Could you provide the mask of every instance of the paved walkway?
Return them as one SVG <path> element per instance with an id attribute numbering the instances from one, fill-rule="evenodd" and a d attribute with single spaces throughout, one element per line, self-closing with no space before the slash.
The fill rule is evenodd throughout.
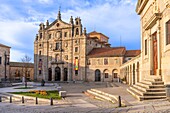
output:
<path id="1" fill-rule="evenodd" d="M 122 97 L 120 98 L 126 101 L 126 104 L 130 105 L 134 105 L 141 104 L 141 101 L 138 100 L 133 96 L 129 93 L 128 94 L 127 89 L 129 86 L 124 84 L 115 82 L 114 84 L 116 84 L 114 85 L 119 87 L 114 87 L 102 88 L 98 88 L 96 89 L 104 92 L 107 93 L 114 95 L 117 95 Z"/>
<path id="2" fill-rule="evenodd" d="M 9 103 L 9 100 L 4 102 L 0 103 L 0 113 L 52 113 L 83 113 L 81 112 L 88 113 L 163 113 L 170 113 L 170 102 L 165 99 L 160 100 L 148 101 L 141 101 L 143 102 L 138 101 L 125 90 L 128 86 L 123 84 L 115 83 L 115 86 L 120 86 L 118 87 L 107 87 L 107 83 L 74 83 L 76 84 L 70 83 L 59 83 L 62 87 L 62 89 L 67 91 L 68 93 L 68 97 L 64 100 L 57 101 L 54 105 L 55 106 L 51 106 L 50 107 L 49 102 L 42 102 L 41 104 L 37 105 L 36 106 L 34 102 L 30 101 L 24 104 L 20 104 L 22 103 L 20 102 L 15 101 L 14 103 Z M 82 91 L 86 91 L 87 89 L 91 89 L 91 88 L 95 89 L 99 89 L 108 93 L 112 94 L 119 95 L 125 100 L 131 104 L 133 105 L 131 106 L 119 108 L 116 108 L 115 105 L 107 101 L 103 101 L 90 98 L 83 94 Z M 45 89 L 52 90 L 56 89 L 55 85 L 51 84 L 46 85 L 48 86 L 42 87 L 33 87 L 36 89 Z M 0 92 L 4 92 L 21 91 L 21 90 L 22 89 L 13 89 L 13 87 L 8 87 L 10 88 L 2 88 L 1 87 Z M 24 90 L 22 91 L 26 91 L 24 88 Z"/>

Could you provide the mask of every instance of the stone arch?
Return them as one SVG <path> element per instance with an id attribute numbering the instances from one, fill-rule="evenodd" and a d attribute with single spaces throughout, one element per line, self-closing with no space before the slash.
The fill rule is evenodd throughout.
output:
<path id="1" fill-rule="evenodd" d="M 61 71 L 60 67 L 56 67 L 55 70 L 55 81 L 60 81 L 61 79 Z"/>
<path id="2" fill-rule="evenodd" d="M 110 70 L 106 69 L 103 71 L 104 77 L 105 78 L 109 78 L 109 71 Z"/>
<path id="3" fill-rule="evenodd" d="M 96 69 L 95 72 L 95 81 L 101 81 L 101 71 L 98 69 Z"/>
<path id="4" fill-rule="evenodd" d="M 118 78 L 118 69 L 113 69 L 112 72 L 113 78 Z"/>

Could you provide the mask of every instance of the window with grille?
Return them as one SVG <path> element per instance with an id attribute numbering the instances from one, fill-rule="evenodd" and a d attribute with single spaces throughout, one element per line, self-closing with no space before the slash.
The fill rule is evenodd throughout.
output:
<path id="1" fill-rule="evenodd" d="M 166 45 L 170 44 L 170 19 L 166 24 Z"/>
<path id="2" fill-rule="evenodd" d="M 75 47 L 75 52 L 78 52 L 78 47 Z"/>
<path id="3" fill-rule="evenodd" d="M 58 43 L 56 43 L 56 48 L 54 49 L 59 50 L 60 48 L 60 44 Z"/>
<path id="4" fill-rule="evenodd" d="M 108 78 L 108 73 L 105 73 L 105 78 Z"/>
<path id="5" fill-rule="evenodd" d="M 108 59 L 104 59 L 104 65 L 108 65 Z"/>
<path id="6" fill-rule="evenodd" d="M 67 37 L 67 32 L 65 32 L 64 35 L 64 37 Z"/>

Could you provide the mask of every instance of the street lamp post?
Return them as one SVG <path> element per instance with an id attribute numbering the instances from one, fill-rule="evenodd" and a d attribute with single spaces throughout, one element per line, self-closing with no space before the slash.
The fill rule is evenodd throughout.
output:
<path id="1" fill-rule="evenodd" d="M 4 56 L 5 54 L 5 73 L 4 78 L 5 82 L 7 79 L 6 72 L 7 74 L 6 68 L 8 64 L 9 66 L 9 55 L 6 54 L 6 50 Z"/>

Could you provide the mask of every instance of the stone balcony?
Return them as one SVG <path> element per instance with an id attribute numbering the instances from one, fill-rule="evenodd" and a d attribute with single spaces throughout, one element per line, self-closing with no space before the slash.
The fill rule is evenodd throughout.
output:
<path id="1" fill-rule="evenodd" d="M 52 66 L 54 64 L 58 64 L 56 65 L 60 64 L 64 64 L 64 61 L 58 60 L 60 61 L 53 61 L 51 62 Z"/>
<path id="2" fill-rule="evenodd" d="M 143 17 L 143 28 L 146 30 L 150 29 L 150 28 L 156 24 L 157 20 L 162 18 L 162 13 L 160 13 L 158 6 L 154 5 L 157 3 L 153 4 L 151 4 L 148 8 Z"/>

